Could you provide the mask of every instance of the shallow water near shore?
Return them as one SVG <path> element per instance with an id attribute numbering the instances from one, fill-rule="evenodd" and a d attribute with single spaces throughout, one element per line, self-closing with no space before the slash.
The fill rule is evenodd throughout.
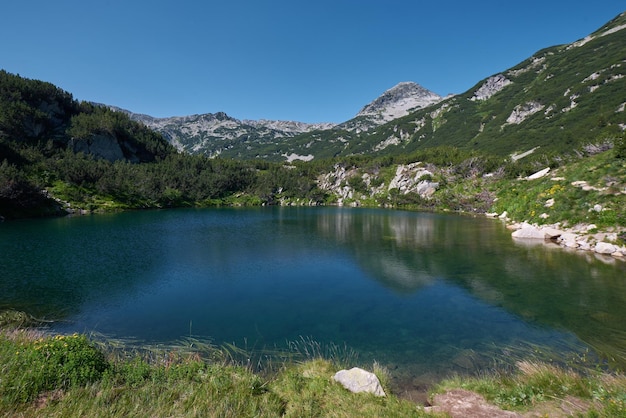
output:
<path id="1" fill-rule="evenodd" d="M 371 209 L 324 208 L 256 208 L 149 211 L 4 223 L 0 225 L 0 309 L 10 307 L 53 321 L 53 332 L 97 332 L 109 337 L 154 345 L 168 345 L 188 337 L 210 340 L 214 345 L 232 344 L 252 352 L 287 349 L 291 341 L 311 341 L 358 354 L 358 362 L 366 365 L 376 361 L 387 367 L 399 385 L 419 387 L 424 382 L 454 373 L 473 373 L 501 362 L 558 352 L 564 358 L 598 357 L 617 369 L 626 366 L 626 263 L 574 254 L 559 249 L 515 244 L 500 221 L 460 216 Z"/>

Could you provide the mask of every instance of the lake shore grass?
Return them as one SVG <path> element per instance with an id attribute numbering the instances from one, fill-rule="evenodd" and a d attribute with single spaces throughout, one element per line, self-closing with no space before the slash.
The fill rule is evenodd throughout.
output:
<path id="1" fill-rule="evenodd" d="M 271 371 L 260 372 L 237 358 L 233 350 L 206 346 L 197 351 L 186 348 L 136 352 L 113 349 L 114 344 L 100 343 L 82 334 L 62 335 L 48 335 L 29 326 L 38 324 L 27 315 L 12 310 L 0 314 L 0 416 L 38 417 L 43 416 L 137 417 L 150 416 L 255 417 L 301 417 L 308 416 L 331 417 L 402 417 L 447 416 L 440 412 L 427 411 L 424 407 L 394 395 L 390 390 L 388 373 L 376 363 L 369 368 L 378 376 L 388 396 L 381 398 L 366 394 L 352 394 L 331 378 L 341 367 L 353 367 L 342 363 L 353 360 L 351 356 L 336 355 L 337 351 L 323 350 L 313 342 L 304 340 L 296 344 L 296 350 L 306 355 L 275 364 Z M 537 411 L 547 414 L 562 409 L 564 403 L 582 405 L 576 416 L 599 417 L 626 416 L 626 379 L 624 375 L 597 370 L 575 371 L 539 362 L 519 361 L 515 370 L 489 370 L 477 377 L 454 377 L 441 381 L 431 389 L 431 396 L 457 389 L 472 390 L 500 408 L 522 412 Z"/>
<path id="2" fill-rule="evenodd" d="M 382 398 L 367 394 L 352 394 L 331 378 L 339 369 L 333 361 L 319 357 L 300 362 L 284 362 L 271 373 L 255 373 L 250 366 L 238 364 L 232 360 L 232 353 L 224 352 L 220 355 L 212 349 L 212 360 L 208 360 L 199 354 L 187 349 L 126 355 L 120 355 L 120 351 L 103 351 L 100 345 L 79 334 L 48 336 L 28 328 L 13 328 L 5 326 L 0 335 L 0 416 L 38 417 L 42 416 L 137 417 L 151 416 L 230 417 L 304 417 L 308 416 L 333 417 L 427 416 L 423 408 L 392 395 Z"/>

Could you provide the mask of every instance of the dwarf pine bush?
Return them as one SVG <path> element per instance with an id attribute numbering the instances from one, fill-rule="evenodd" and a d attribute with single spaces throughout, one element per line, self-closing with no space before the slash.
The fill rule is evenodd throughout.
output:
<path id="1" fill-rule="evenodd" d="M 99 350 L 83 335 L 76 334 L 70 335 L 59 335 L 52 337 L 44 337 L 34 340 L 29 336 L 16 334 L 10 337 L 0 334 L 0 357 L 6 359 L 2 364 L 0 383 L 0 403 L 21 403 L 28 402 L 36 398 L 42 392 L 82 385 L 95 381 L 101 377 L 104 371 L 108 368 L 108 364 L 103 353 Z"/>

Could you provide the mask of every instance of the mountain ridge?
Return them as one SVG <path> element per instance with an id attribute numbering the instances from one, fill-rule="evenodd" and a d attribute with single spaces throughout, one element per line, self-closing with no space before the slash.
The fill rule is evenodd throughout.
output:
<path id="1" fill-rule="evenodd" d="M 366 131 L 415 110 L 438 102 L 444 98 L 413 82 L 401 82 L 384 92 L 370 103 L 364 106 L 354 118 L 340 124 L 330 123 L 311 123 L 283 120 L 265 120 L 236 119 L 222 112 L 166 117 L 158 117 L 137 113 L 113 105 L 97 104 L 128 114 L 131 119 L 140 122 L 162 134 L 166 138 L 180 151 L 204 154 L 213 157 L 220 155 L 223 151 L 233 148 L 236 144 L 265 143 L 315 131 L 325 131 L 337 128 L 353 131 Z M 307 160 L 308 156 L 298 157 L 298 154 L 292 153 L 292 158 Z M 291 158 L 286 154 L 280 154 L 288 159 Z"/>
<path id="2" fill-rule="evenodd" d="M 277 144 L 282 150 L 297 153 L 304 148 L 317 157 L 357 155 L 401 155 L 436 146 L 451 146 L 468 150 L 485 151 L 505 157 L 537 148 L 542 153 L 570 153 L 586 144 L 611 141 L 622 136 L 626 126 L 626 101 L 623 93 L 626 89 L 626 13 L 622 13 L 596 31 L 576 42 L 544 48 L 513 67 L 479 81 L 465 92 L 447 98 L 437 103 L 386 123 L 368 132 L 333 131 L 302 135 L 291 140 L 289 144 Z"/>
<path id="3" fill-rule="evenodd" d="M 377 155 L 410 153 L 418 149 L 444 145 L 491 152 L 504 156 L 523 153 L 532 149 L 548 152 L 558 152 L 617 137 L 626 129 L 626 103 L 621 92 L 626 91 L 626 62 L 626 15 L 622 13 L 592 33 L 570 44 L 547 47 L 510 68 L 480 80 L 466 92 L 442 98 L 413 82 L 402 82 L 387 90 L 360 110 L 355 117 L 342 123 L 323 125 L 271 121 L 267 122 L 230 119 L 214 126 L 199 124 L 200 115 L 188 126 L 150 120 L 148 126 L 160 132 L 181 151 L 243 159 L 263 159 L 277 161 L 371 154 Z"/>
<path id="4" fill-rule="evenodd" d="M 291 137 L 313 130 L 322 130 L 334 128 L 335 124 L 331 123 L 319 123 L 313 124 L 294 121 L 257 120 L 237 119 L 222 112 L 166 117 L 159 118 L 144 114 L 135 113 L 129 110 L 110 105 L 100 104 L 127 114 L 131 119 L 141 123 L 158 132 L 180 151 L 191 153 L 200 153 L 212 157 L 219 156 L 223 149 L 227 149 L 237 142 L 243 142 L 253 140 L 259 142 L 275 140 L 279 138 Z"/>

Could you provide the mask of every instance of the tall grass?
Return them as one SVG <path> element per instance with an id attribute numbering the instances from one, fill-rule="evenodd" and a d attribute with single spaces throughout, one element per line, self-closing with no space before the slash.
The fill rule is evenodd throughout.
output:
<path id="1" fill-rule="evenodd" d="M 519 361 L 516 365 L 516 369 L 511 371 L 495 370 L 476 378 L 453 378 L 441 381 L 435 391 L 442 392 L 454 388 L 462 388 L 480 393 L 489 401 L 505 409 L 518 410 L 540 409 L 539 406 L 545 403 L 557 404 L 552 409 L 557 409 L 565 403 L 576 401 L 584 406 L 580 416 L 597 417 L 626 417 L 626 376 L 590 370 L 583 372 L 577 372 L 571 369 L 541 362 L 529 361 Z"/>
<path id="2" fill-rule="evenodd" d="M 138 417 L 152 416 L 229 417 L 297 417 L 308 416 L 333 417 L 426 416 L 422 408 L 393 396 L 381 399 L 369 394 L 353 394 L 331 379 L 340 363 L 352 361 L 355 354 L 352 350 L 331 344 L 325 345 L 304 337 L 289 345 L 288 349 L 257 355 L 257 361 L 262 364 L 264 373 L 254 373 L 251 351 L 231 345 L 217 348 L 210 342 L 189 338 L 179 345 L 168 347 L 129 347 L 118 341 L 104 340 L 98 336 L 91 340 L 84 335 L 54 336 L 18 328 L 4 327 L 0 332 L 0 416 L 37 417 L 41 416 Z"/>
<path id="3" fill-rule="evenodd" d="M 388 370 L 376 363 L 370 367 L 378 376 L 388 396 L 381 398 L 368 394 L 352 394 L 331 378 L 340 368 L 358 364 L 357 354 L 350 347 L 319 343 L 308 336 L 289 342 L 284 350 L 261 351 L 230 345 L 217 347 L 209 341 L 189 338 L 174 346 L 128 348 L 123 342 L 82 335 L 47 335 L 39 331 L 6 325 L 12 321 L 6 320 L 0 330 L 0 416 L 37 417 L 41 416 L 140 417 L 150 416 L 231 417 L 411 417 L 438 416 L 426 413 L 422 407 L 390 394 Z M 586 402 L 586 416 L 596 417 L 626 416 L 626 377 L 590 369 L 574 369 L 581 359 L 556 366 L 538 352 L 531 360 L 518 359 L 514 367 L 496 367 L 499 362 L 511 364 L 511 359 L 496 360 L 492 371 L 473 378 L 459 377 L 442 382 L 437 389 L 464 388 L 478 392 L 502 408 L 527 410 L 550 402 L 569 402 L 575 397 Z M 26 317 L 12 313 L 3 318 L 13 318 L 13 324 L 21 324 Z"/>
<path id="4" fill-rule="evenodd" d="M 323 344 L 309 337 L 300 336 L 298 340 L 292 341 L 288 343 L 289 351 L 293 353 L 301 360 L 309 360 L 324 359 L 329 361 L 337 367 L 341 368 L 350 367 L 358 363 L 358 353 L 344 343 L 343 345 L 338 345 L 334 343 Z"/>

